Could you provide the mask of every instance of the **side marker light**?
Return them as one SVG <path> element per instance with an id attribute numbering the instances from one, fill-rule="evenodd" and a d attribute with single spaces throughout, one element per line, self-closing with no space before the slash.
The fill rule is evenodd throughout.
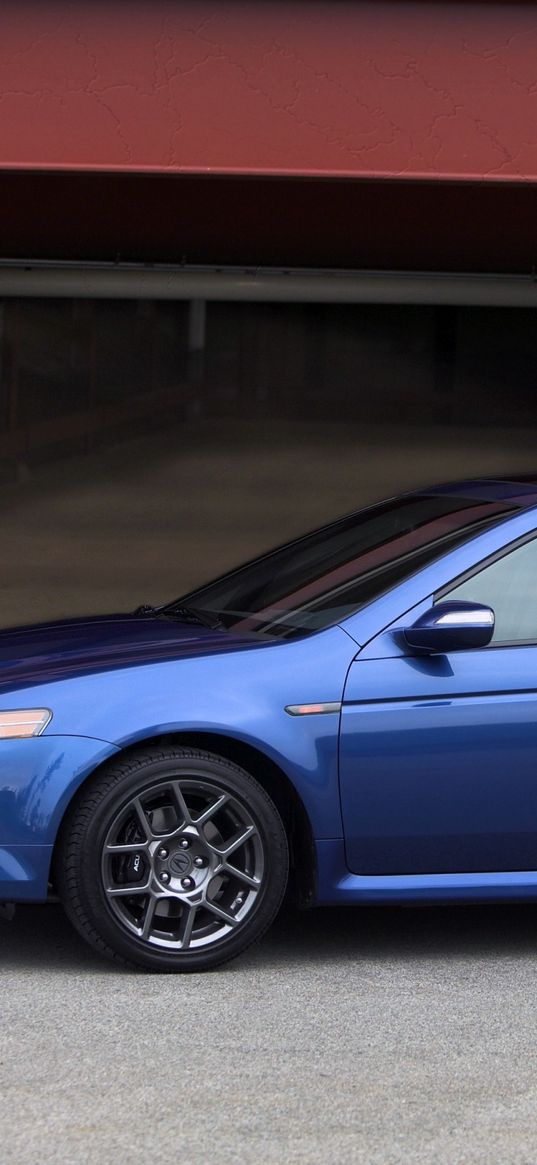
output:
<path id="1" fill-rule="evenodd" d="M 285 710 L 289 715 L 296 716 L 300 716 L 316 714 L 339 713 L 341 710 L 341 702 L 327 702 L 325 703 L 299 704 L 286 706 Z"/>
<path id="2" fill-rule="evenodd" d="M 25 709 L 13 711 L 0 711 L 0 739 L 19 738 L 27 738 L 40 735 L 53 717 L 50 709 L 40 709 Z"/>

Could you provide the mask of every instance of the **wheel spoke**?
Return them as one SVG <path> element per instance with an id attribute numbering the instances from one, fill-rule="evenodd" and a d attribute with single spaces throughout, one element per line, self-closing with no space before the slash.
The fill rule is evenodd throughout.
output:
<path id="1" fill-rule="evenodd" d="M 183 917 L 181 920 L 180 932 L 179 936 L 181 949 L 187 949 L 190 944 L 196 914 L 198 909 L 197 905 L 190 906 L 185 903 L 183 909 Z"/>
<path id="2" fill-rule="evenodd" d="M 119 844 L 105 844 L 105 852 L 112 854 L 126 854 L 140 851 L 147 848 L 148 844 L 147 840 L 143 842 Z"/>
<path id="3" fill-rule="evenodd" d="M 258 890 L 261 884 L 261 879 L 252 876 L 226 862 L 224 862 L 220 868 L 220 872 L 227 873 L 241 881 L 247 885 Z"/>
<path id="4" fill-rule="evenodd" d="M 234 927 L 238 925 L 239 920 L 216 905 L 213 901 L 208 898 L 206 898 L 203 905 L 212 913 L 217 917 L 229 925 Z"/>
<path id="5" fill-rule="evenodd" d="M 145 835 L 146 843 L 154 839 L 155 835 L 153 833 L 145 812 L 139 798 L 137 797 L 132 801 L 132 805 L 142 829 Z"/>
<path id="6" fill-rule="evenodd" d="M 191 816 L 182 792 L 180 786 L 179 782 L 175 781 L 172 785 L 172 789 L 177 805 L 179 812 L 182 816 L 182 824 L 186 824 L 188 825 L 193 824 Z"/>
<path id="7" fill-rule="evenodd" d="M 203 825 L 214 816 L 214 815 L 229 799 L 229 794 L 222 794 L 211 806 L 195 819 L 195 824 L 198 828 Z"/>
<path id="8" fill-rule="evenodd" d="M 106 894 L 110 897 L 121 897 L 137 895 L 148 893 L 149 883 L 142 884 L 134 884 L 130 885 L 105 887 Z"/>
<path id="9" fill-rule="evenodd" d="M 251 836 L 257 832 L 254 825 L 250 825 L 235 837 L 229 844 L 222 848 L 212 847 L 220 856 L 226 859 L 244 844 Z"/>
<path id="10" fill-rule="evenodd" d="M 152 926 L 158 899 L 152 895 L 149 895 L 143 921 L 141 932 L 141 938 L 147 940 L 150 936 Z"/>

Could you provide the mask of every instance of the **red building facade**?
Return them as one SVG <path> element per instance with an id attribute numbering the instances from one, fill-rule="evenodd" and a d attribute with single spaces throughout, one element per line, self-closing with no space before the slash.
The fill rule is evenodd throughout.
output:
<path id="1" fill-rule="evenodd" d="M 325 265 L 531 271 L 534 265 L 532 197 L 537 175 L 537 24 L 535 4 L 447 0 L 263 0 L 222 4 L 215 0 L 110 0 L 106 3 L 8 3 L 3 5 L 0 47 L 0 156 L 4 255 L 168 260 L 274 262 Z"/>
<path id="2" fill-rule="evenodd" d="M 475 0 L 239 0 L 181 0 L 21 3 L 5 0 L 0 48 L 0 296 L 6 297 L 3 328 L 6 431 L 3 447 L 30 448 L 48 432 L 47 387 L 37 390 L 39 356 L 25 369 L 30 340 L 47 324 L 27 321 L 24 298 L 170 300 L 183 303 L 173 329 L 184 331 L 184 376 L 199 365 L 191 356 L 206 344 L 200 301 L 287 299 L 315 302 L 424 305 L 423 336 L 413 318 L 393 326 L 393 344 L 400 369 L 401 334 L 415 334 L 409 380 L 416 377 L 416 351 L 426 351 L 422 384 L 435 383 L 441 403 L 450 394 L 457 328 L 471 353 L 481 343 L 446 315 L 429 318 L 436 306 L 526 307 L 524 339 L 507 337 L 504 356 L 491 355 L 495 371 L 516 346 L 524 370 L 534 360 L 531 313 L 537 303 L 533 273 L 537 265 L 537 11 L 534 3 Z M 102 399 L 98 421 L 91 367 L 105 367 L 105 356 L 94 356 L 96 319 L 88 306 L 75 311 L 81 351 L 74 364 L 90 368 L 88 385 L 68 404 L 75 373 L 66 363 L 63 433 L 68 436 L 105 423 Z M 302 381 L 321 365 L 318 334 L 335 334 L 333 319 L 304 326 L 295 315 L 296 334 L 305 329 Z M 42 434 L 31 435 L 20 402 L 33 391 Z M 216 312 L 214 334 L 229 335 L 230 316 Z M 219 383 L 235 358 L 228 352 L 214 367 Z M 385 324 L 370 315 L 368 327 L 381 336 Z M 160 384 L 158 368 L 147 372 L 148 385 Z M 287 364 L 292 365 L 297 344 L 291 340 Z M 257 313 L 254 325 L 260 335 L 266 325 Z M 351 376 L 355 353 L 341 379 Z M 525 372 L 524 393 L 534 392 Z M 112 341 L 99 340 L 106 355 Z M 120 415 L 107 403 L 109 419 Z"/>

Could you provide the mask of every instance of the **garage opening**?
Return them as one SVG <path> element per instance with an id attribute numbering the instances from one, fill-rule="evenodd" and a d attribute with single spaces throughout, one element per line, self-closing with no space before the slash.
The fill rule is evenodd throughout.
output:
<path id="1" fill-rule="evenodd" d="M 350 275 L 343 302 L 340 279 L 308 273 L 269 273 L 270 295 L 262 272 L 198 272 L 178 296 L 173 280 L 191 279 L 189 272 L 145 272 L 142 285 L 117 268 L 114 273 L 88 266 L 73 287 L 73 270 L 67 265 L 54 270 L 1 269 L 0 464 L 6 505 L 0 517 L 0 535 L 6 552 L 0 594 L 0 622 L 18 623 L 92 611 L 114 611 L 173 598 L 244 559 L 337 515 L 399 490 L 459 476 L 535 470 L 537 334 L 532 279 Z"/>
<path id="2" fill-rule="evenodd" d="M 452 425 L 511 430 L 536 423 L 537 309 L 532 304 L 535 286 L 531 280 L 507 281 L 506 304 L 501 304 L 502 281 L 465 280 L 476 303 L 441 302 L 457 296 L 439 279 L 420 288 L 415 277 L 377 277 L 374 294 L 388 302 L 366 302 L 367 280 L 359 301 L 351 302 L 356 281 L 314 276 L 299 281 L 279 276 L 255 280 L 254 293 L 246 275 L 223 284 L 227 299 L 218 300 L 220 276 L 204 277 L 213 298 L 186 298 L 189 287 L 169 283 L 167 299 L 144 295 L 132 278 L 129 297 L 99 298 L 89 271 L 81 281 L 81 294 L 64 295 L 73 272 L 38 271 L 47 295 L 5 295 L 0 306 L 0 453 L 5 469 L 74 448 L 85 448 L 148 427 L 196 420 L 334 422 L 412 426 Z M 510 306 L 514 283 L 517 298 L 529 306 Z M 300 289 L 308 293 L 308 301 L 299 302 Z M 27 272 L 16 271 L 21 287 Z M 263 291 L 279 298 L 263 301 Z M 92 295 L 84 295 L 88 281 Z"/>

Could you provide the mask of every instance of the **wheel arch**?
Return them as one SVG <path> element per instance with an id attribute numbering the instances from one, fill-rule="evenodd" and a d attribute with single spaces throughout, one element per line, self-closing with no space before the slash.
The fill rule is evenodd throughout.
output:
<path id="1" fill-rule="evenodd" d="M 63 822 L 74 801 L 95 777 L 112 764 L 152 748 L 171 745 L 201 749 L 239 765 L 254 777 L 272 799 L 282 819 L 288 840 L 290 853 L 290 879 L 289 892 L 293 899 L 303 906 L 311 905 L 316 895 L 317 874 L 316 851 L 311 823 L 303 802 L 289 778 L 281 768 L 261 750 L 252 745 L 225 734 L 200 731 L 185 731 L 147 737 L 125 747 L 106 759 L 88 774 L 67 805 L 58 829 L 52 861 L 52 872 L 61 840 Z"/>

